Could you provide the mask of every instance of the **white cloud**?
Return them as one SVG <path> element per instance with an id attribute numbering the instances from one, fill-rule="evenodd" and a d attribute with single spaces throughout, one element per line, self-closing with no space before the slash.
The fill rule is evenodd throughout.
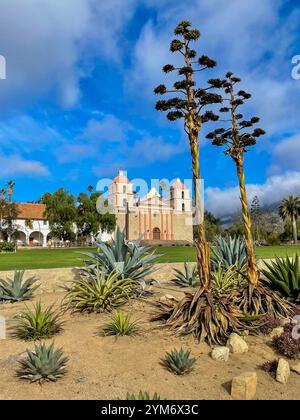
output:
<path id="1" fill-rule="evenodd" d="M 45 176 L 51 175 L 50 174 L 49 170 L 45 165 L 40 162 L 32 160 L 27 160 L 18 155 L 12 155 L 6 156 L 4 155 L 0 155 L 0 177 L 13 176 L 19 176 L 24 175 L 28 177 Z"/>
<path id="2" fill-rule="evenodd" d="M 136 0 L 111 0 L 107 1 L 89 0 L 1 0 L 0 25 L 1 53 L 7 60 L 7 79 L 1 84 L 0 99 L 1 106 L 19 105 L 29 102 L 48 93 L 59 99 L 62 105 L 68 107 L 74 105 L 80 96 L 79 81 L 92 67 L 89 61 L 89 68 L 84 65 L 85 60 L 96 56 L 105 59 L 109 58 L 110 64 L 124 53 L 118 47 L 118 43 L 122 36 L 122 31 L 133 13 Z"/>
<path id="3" fill-rule="evenodd" d="M 261 205 L 270 205 L 279 201 L 285 197 L 292 194 L 296 195 L 300 195 L 300 172 L 294 171 L 279 175 L 275 175 L 268 177 L 265 183 L 261 184 L 247 184 L 248 199 L 250 203 L 254 196 L 258 196 L 260 200 Z M 218 216 L 222 216 L 231 214 L 241 208 L 239 197 L 239 191 L 238 187 L 226 188 L 223 189 L 219 188 L 210 188 L 210 187 L 205 190 L 206 200 L 206 208 Z"/>
<path id="4" fill-rule="evenodd" d="M 273 156 L 272 163 L 273 166 L 281 168 L 281 171 L 287 168 L 291 170 L 295 170 L 300 171 L 300 134 L 287 138 L 281 141 L 277 144 L 274 147 L 272 155 Z"/>

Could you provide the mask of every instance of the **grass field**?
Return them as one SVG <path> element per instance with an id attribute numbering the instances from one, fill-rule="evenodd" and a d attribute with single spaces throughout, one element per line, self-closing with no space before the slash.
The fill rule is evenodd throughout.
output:
<path id="1" fill-rule="evenodd" d="M 21 269 L 58 268 L 80 266 L 82 265 L 82 256 L 80 253 L 88 250 L 86 249 L 22 249 L 12 254 L 0 254 L 0 271 L 8 270 Z M 159 258 L 159 262 L 172 262 L 195 261 L 195 249 L 191 247 L 159 247 L 156 252 L 163 255 Z M 274 258 L 276 255 L 281 257 L 287 255 L 291 256 L 297 253 L 300 255 L 300 245 L 295 246 L 289 245 L 284 246 L 278 246 L 260 247 L 256 249 L 257 257 L 263 259 Z"/>

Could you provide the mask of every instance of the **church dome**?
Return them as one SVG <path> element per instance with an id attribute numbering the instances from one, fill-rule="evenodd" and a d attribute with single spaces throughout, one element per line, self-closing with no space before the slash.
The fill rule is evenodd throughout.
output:
<path id="1" fill-rule="evenodd" d="M 125 176 L 124 171 L 119 171 L 119 172 L 118 176 L 115 177 L 113 181 L 113 183 L 122 183 L 126 184 L 130 182 L 129 181 L 127 177 Z"/>
<path id="2" fill-rule="evenodd" d="M 171 189 L 180 189 L 184 190 L 185 189 L 185 185 L 181 182 L 180 178 L 177 178 L 175 182 L 172 184 Z"/>

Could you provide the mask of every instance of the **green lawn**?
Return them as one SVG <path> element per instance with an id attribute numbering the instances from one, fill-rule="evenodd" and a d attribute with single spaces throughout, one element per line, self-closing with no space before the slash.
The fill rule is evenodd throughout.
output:
<path id="1" fill-rule="evenodd" d="M 19 269 L 57 268 L 77 266 L 82 265 L 82 257 L 79 252 L 92 251 L 85 249 L 22 249 L 12 254 L 0 254 L 0 271 Z M 163 255 L 159 258 L 159 262 L 172 262 L 195 261 L 195 249 L 191 247 L 159 247 L 156 252 Z M 287 255 L 291 256 L 297 253 L 300 255 L 300 245 L 296 246 L 288 246 L 260 247 L 256 249 L 256 253 L 259 258 L 272 258 L 276 255 L 281 257 Z"/>

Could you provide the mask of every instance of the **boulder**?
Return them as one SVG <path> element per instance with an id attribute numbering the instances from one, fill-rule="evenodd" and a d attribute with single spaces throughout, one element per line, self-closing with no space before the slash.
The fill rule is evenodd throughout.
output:
<path id="1" fill-rule="evenodd" d="M 227 342 L 227 346 L 229 349 L 231 353 L 239 354 L 243 354 L 248 352 L 248 345 L 244 339 L 242 337 L 235 333 L 232 333 L 229 338 Z"/>
<path id="2" fill-rule="evenodd" d="M 256 394 L 257 384 L 257 374 L 254 372 L 247 372 L 233 378 L 231 388 L 231 395 L 233 399 L 238 400 L 252 400 Z"/>
<path id="3" fill-rule="evenodd" d="M 297 363 L 291 367 L 291 370 L 299 374 L 300 376 L 300 362 Z"/>
<path id="4" fill-rule="evenodd" d="M 218 361 L 222 361 L 227 362 L 229 358 L 229 349 L 228 347 L 224 347 L 218 346 L 220 347 L 216 347 L 212 350 L 211 355 L 212 359 Z"/>
<path id="5" fill-rule="evenodd" d="M 284 331 L 284 329 L 281 325 L 281 327 L 278 327 L 274 328 L 270 334 L 270 338 L 272 339 L 273 338 L 278 337 L 282 335 Z"/>
<path id="6" fill-rule="evenodd" d="M 290 368 L 289 364 L 285 359 L 281 358 L 280 357 L 276 373 L 276 378 L 277 382 L 284 384 L 286 384 L 288 381 L 290 374 Z"/>

